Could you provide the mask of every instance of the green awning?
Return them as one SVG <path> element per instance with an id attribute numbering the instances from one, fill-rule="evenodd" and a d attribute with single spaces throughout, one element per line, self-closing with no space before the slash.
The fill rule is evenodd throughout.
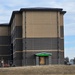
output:
<path id="1" fill-rule="evenodd" d="M 47 53 L 44 52 L 35 54 L 37 56 L 42 56 L 43 57 L 48 56 L 52 56 L 52 53 Z"/>

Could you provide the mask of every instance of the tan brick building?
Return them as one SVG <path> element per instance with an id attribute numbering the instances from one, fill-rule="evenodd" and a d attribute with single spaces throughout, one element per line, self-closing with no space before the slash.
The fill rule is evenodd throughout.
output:
<path id="1" fill-rule="evenodd" d="M 37 65 L 54 64 L 63 64 L 64 62 L 64 33 L 63 29 L 64 27 L 63 20 L 63 16 L 66 12 L 59 8 L 24 8 L 20 9 L 20 11 L 13 11 L 10 21 L 10 23 L 8 24 L 0 24 L 0 61 L 2 57 L 3 58 L 5 62 L 6 63 L 10 63 L 11 60 L 16 66 L 33 65 Z"/>

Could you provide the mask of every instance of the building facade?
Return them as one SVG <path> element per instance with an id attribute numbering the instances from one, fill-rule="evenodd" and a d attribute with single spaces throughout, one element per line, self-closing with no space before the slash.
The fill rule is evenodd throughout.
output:
<path id="1" fill-rule="evenodd" d="M 64 31 L 63 16 L 66 12 L 59 8 L 22 8 L 24 9 L 20 9 L 20 11 L 13 11 L 9 24 L 0 24 L 0 60 L 3 59 L 4 59 L 5 63 L 9 63 L 11 62 L 17 66 L 32 65 L 38 65 L 55 64 L 63 64 L 64 62 Z"/>

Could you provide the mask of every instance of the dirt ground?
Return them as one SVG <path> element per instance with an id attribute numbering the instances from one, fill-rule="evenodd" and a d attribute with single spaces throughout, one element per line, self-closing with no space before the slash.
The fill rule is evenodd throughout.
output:
<path id="1" fill-rule="evenodd" d="M 3 68 L 0 68 L 0 75 L 75 75 L 75 65 L 48 65 L 46 66 L 30 66 L 16 67 L 11 67 L 5 68 L 7 67 Z"/>

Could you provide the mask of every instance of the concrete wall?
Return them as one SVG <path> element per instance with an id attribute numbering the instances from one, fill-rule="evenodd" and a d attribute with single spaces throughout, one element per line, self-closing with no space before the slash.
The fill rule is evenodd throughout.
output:
<path id="1" fill-rule="evenodd" d="M 42 11 L 41 10 L 39 11 L 29 11 L 25 10 L 27 11 L 18 12 L 14 14 L 15 15 L 11 17 L 14 19 L 12 19 L 10 27 L 8 26 L 0 26 L 0 58 L 2 58 L 2 57 L 6 59 L 7 56 L 8 58 L 11 53 L 11 55 L 10 60 L 12 57 L 13 62 L 16 66 L 29 65 L 36 65 L 35 54 L 41 52 L 45 52 L 52 53 L 52 64 L 63 64 L 64 62 L 64 33 L 63 29 L 64 31 L 63 20 L 63 14 L 59 11 L 44 11 L 46 10 Z M 49 60 L 50 59 L 47 59 L 47 63 Z M 11 35 L 11 39 L 10 37 Z M 11 46 L 12 44 L 12 48 Z"/>
<path id="2" fill-rule="evenodd" d="M 22 15 L 18 13 L 16 14 L 15 15 L 11 25 L 11 35 L 12 39 L 11 37 L 11 42 L 13 45 L 13 64 L 15 64 L 16 66 L 20 65 L 18 66 L 22 65 L 21 61 L 22 63 L 22 51 L 21 53 L 22 49 Z M 17 52 L 20 51 L 19 53 Z M 21 63 L 18 63 L 19 62 Z"/>
<path id="3" fill-rule="evenodd" d="M 42 37 L 40 38 L 45 37 L 43 38 L 48 37 L 53 37 L 51 38 L 56 37 L 57 37 L 57 24 L 56 26 L 57 22 L 57 13 L 55 12 L 43 12 L 39 11 L 41 12 L 26 12 L 26 37 L 29 38 L 38 38 Z"/>
<path id="4" fill-rule="evenodd" d="M 5 63 L 7 63 L 10 59 L 10 40 L 11 42 L 10 33 L 10 26 L 7 26 L 3 25 L 5 26 L 0 26 L 0 60 L 3 59 L 4 59 Z"/>
<path id="5" fill-rule="evenodd" d="M 53 53 L 52 58 L 52 63 L 55 64 L 59 63 L 61 64 L 65 63 L 63 62 L 64 58 L 64 51 L 60 51 L 63 50 L 64 50 L 64 44 L 63 40 L 64 42 L 63 35 L 63 14 L 60 14 L 60 12 L 56 12 L 44 11 L 45 12 L 39 11 L 40 12 L 36 11 L 25 11 L 27 12 L 23 12 L 22 17 L 23 15 L 23 25 L 22 27 L 23 31 L 22 29 L 23 34 L 22 32 L 23 42 L 23 59 L 26 60 L 28 58 L 31 59 L 32 56 L 33 61 L 34 59 L 34 54 L 35 50 L 36 52 L 37 53 L 36 49 L 37 50 L 39 51 L 37 52 L 46 52 L 51 50 L 51 53 Z M 30 53 L 26 53 L 28 50 Z M 31 62 L 29 59 L 28 61 L 31 63 Z M 35 63 L 36 62 L 32 63 L 35 64 Z M 30 55 L 31 54 L 31 56 Z M 30 56 L 30 58 L 29 57 Z"/>

